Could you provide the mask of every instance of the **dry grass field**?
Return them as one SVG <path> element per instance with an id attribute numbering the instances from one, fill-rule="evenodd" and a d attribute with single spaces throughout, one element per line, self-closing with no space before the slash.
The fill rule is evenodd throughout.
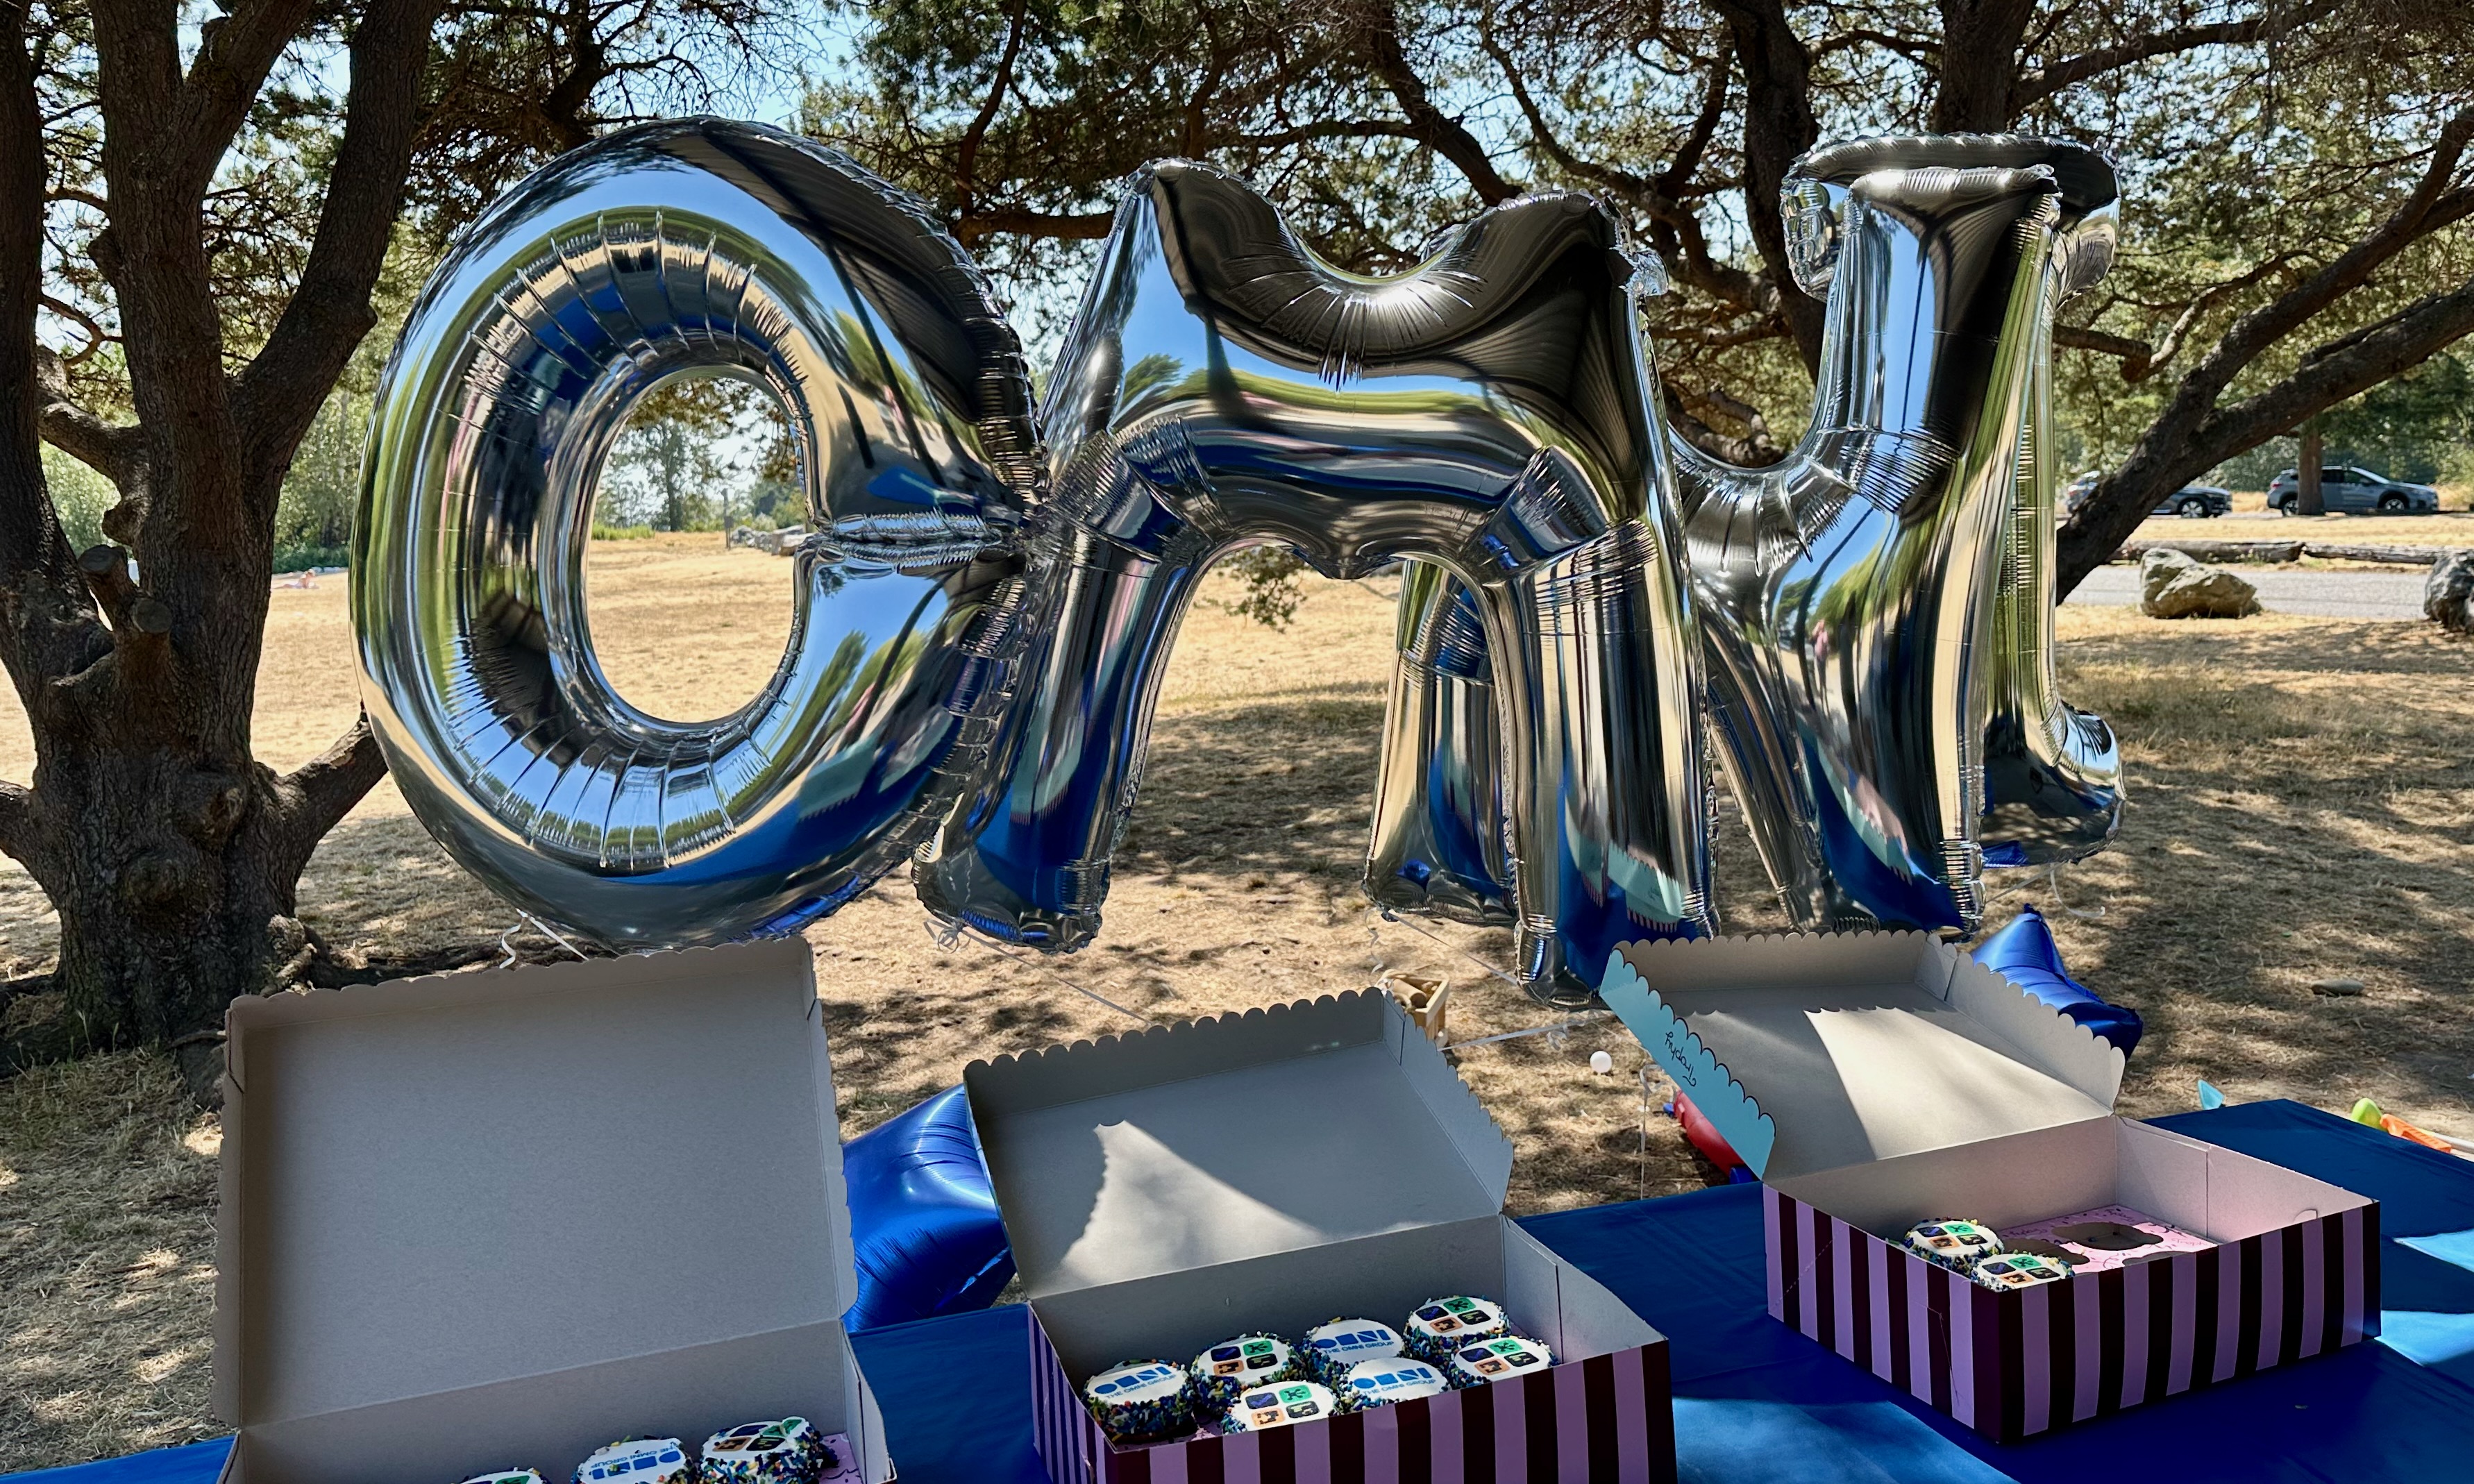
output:
<path id="1" fill-rule="evenodd" d="M 2425 625 L 2264 617 L 2236 623 L 2159 623 L 2121 609 L 2063 609 L 2067 694 L 2110 718 L 2123 736 L 2134 792 L 2119 848 L 2061 874 L 2004 885 L 1997 921 L 2029 899 L 2048 910 L 2077 975 L 2147 1017 L 2122 1103 L 2137 1115 L 2186 1109 L 2202 1076 L 2238 1100 L 2284 1096 L 2340 1109 L 2364 1094 L 2444 1132 L 2474 1133 L 2474 649 Z M 1206 599 L 1192 614 L 1169 674 L 1142 806 L 1127 839 L 1102 940 L 1074 958 L 1046 961 L 933 937 L 906 883 L 891 880 L 812 931 L 850 1133 L 956 1082 L 967 1060 L 1128 1026 L 1075 985 L 1166 1020 L 1366 985 L 1387 970 L 1450 974 L 1454 1034 L 1469 1038 L 1553 1019 L 1484 975 L 1508 950 L 1501 935 L 1439 926 L 1433 937 L 1368 912 L 1356 888 L 1389 659 L 1388 584 L 1316 583 L 1287 632 L 1247 623 Z M 130 1054 L 0 1082 L 0 1471 L 63 1463 L 214 1434 L 206 1407 L 216 1122 L 188 1108 L 161 1061 Z M 1644 1120 L 1643 1055 L 1611 1020 L 1465 1051 L 1460 1067 L 1519 1148 L 1512 1207 L 1522 1213 L 1686 1188 L 1707 1179 L 1666 1119 Z M 714 715 L 755 691 L 786 631 L 788 565 L 700 537 L 610 544 L 594 553 L 595 634 L 616 685 L 667 716 Z M 325 844 L 303 882 L 303 914 L 341 949 L 379 964 L 487 954 L 514 915 L 449 864 L 384 784 Z M 280 766 L 306 756 L 347 725 L 355 709 L 343 586 L 276 593 L 257 723 L 260 755 Z M 43 970 L 55 930 L 38 894 L 12 867 L 0 874 L 0 974 Z M 1737 931 L 1781 927 L 1737 831 L 1722 841 L 1722 907 Z M 0 776 L 23 779 L 32 762 L 21 718 L 0 712 Z M 2311 982 L 2338 975 L 2365 983 L 2361 996 L 2323 998 Z M 2411 522 L 2354 520 L 2391 540 Z M 1613 1077 L 1588 1071 L 1594 1049 L 1615 1057 Z"/>

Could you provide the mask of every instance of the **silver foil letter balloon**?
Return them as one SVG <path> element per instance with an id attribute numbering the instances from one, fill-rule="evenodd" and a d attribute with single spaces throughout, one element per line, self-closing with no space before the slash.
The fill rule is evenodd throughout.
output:
<path id="1" fill-rule="evenodd" d="M 1049 384 L 1041 421 L 1051 448 L 1052 502 L 1039 516 L 1047 571 L 1040 629 L 986 787 L 962 802 L 914 874 L 930 910 L 1008 939 L 1072 949 L 1097 931 L 1111 856 L 1131 809 L 1164 659 L 1197 581 L 1217 558 L 1251 543 L 1280 543 L 1328 575 L 1352 575 L 1403 556 L 1434 563 L 1463 583 L 1462 625 L 1485 635 L 1501 721 L 1509 854 L 1473 833 L 1467 849 L 1516 900 L 1519 973 L 1544 995 L 1586 996 L 1613 943 L 1649 934 L 1705 931 L 1709 915 L 1690 610 L 1661 459 L 1661 428 L 1637 336 L 1631 276 L 1613 219 L 1580 196 L 1526 198 L 1485 212 L 1410 274 L 1374 280 L 1334 271 L 1302 248 L 1269 203 L 1236 181 L 1198 165 L 1165 161 L 1136 176 Z"/>
<path id="2" fill-rule="evenodd" d="M 1671 436 L 1715 742 L 1771 880 L 1799 926 L 1975 927 L 1983 867 L 2076 858 L 2105 843 L 2119 821 L 2119 758 L 2106 724 L 2059 701 L 2052 679 L 2053 512 L 2050 331 L 2054 303 L 2102 276 L 2113 249 L 2114 174 L 2100 157 L 2070 143 L 2007 135 L 1872 139 L 1815 150 L 1791 171 L 1784 202 L 1800 286 L 1828 300 L 1827 336 L 1810 428 L 1785 460 L 1765 470 L 1734 469 Z M 1404 588 L 1401 652 L 1367 882 L 1377 900 L 1479 916 L 1485 904 L 1484 862 L 1451 847 L 1490 827 L 1502 804 L 1467 786 L 1490 730 L 1484 647 L 1427 637 L 1457 634 L 1452 585 L 1413 582 Z"/>
<path id="3" fill-rule="evenodd" d="M 556 161 L 493 207 L 439 269 L 411 317 L 380 389 L 354 540 L 352 598 L 366 708 L 394 775 L 418 816 L 464 866 L 541 917 L 614 946 L 699 943 L 788 928 L 831 910 L 906 856 L 979 766 L 1010 686 L 1006 668 L 1025 589 L 1020 529 L 1041 473 L 1019 346 L 968 258 L 922 210 L 837 154 L 763 126 L 695 118 L 626 131 Z M 583 593 L 596 475 L 632 405 L 656 383 L 686 371 L 740 376 L 770 390 L 796 430 L 813 536 L 796 559 L 794 624 L 781 666 L 757 697 L 724 718 L 688 722 L 650 716 L 616 693 L 595 660 Z"/>

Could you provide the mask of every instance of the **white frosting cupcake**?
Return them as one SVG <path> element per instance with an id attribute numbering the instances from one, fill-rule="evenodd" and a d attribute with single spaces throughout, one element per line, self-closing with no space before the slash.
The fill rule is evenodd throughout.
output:
<path id="1" fill-rule="evenodd" d="M 591 1454 L 574 1471 L 572 1484 L 607 1484 L 611 1481 L 622 1481 L 626 1484 L 688 1484 L 694 1479 L 694 1467 L 678 1438 L 633 1438 L 620 1440 Z"/>
<path id="2" fill-rule="evenodd" d="M 1316 1378 L 1341 1392 L 1352 1367 L 1361 1362 L 1397 1357 L 1405 1353 L 1402 1337 L 1389 1326 L 1369 1319 L 1336 1319 L 1307 1331 L 1301 1342 L 1306 1361 Z"/>
<path id="3" fill-rule="evenodd" d="M 1082 1396 L 1103 1429 L 1119 1442 L 1152 1442 L 1176 1435 L 1192 1426 L 1186 1369 L 1165 1360 L 1141 1360 L 1124 1363 L 1092 1375 L 1083 1383 Z"/>
<path id="4" fill-rule="evenodd" d="M 1245 1391 L 1224 1415 L 1222 1430 L 1228 1433 L 1265 1430 L 1332 1417 L 1341 1409 L 1332 1390 L 1317 1381 L 1293 1381 Z"/>
<path id="5" fill-rule="evenodd" d="M 1343 1387 L 1336 1388 L 1346 1408 L 1358 1410 L 1439 1395 L 1450 1389 L 1448 1380 L 1440 1370 L 1423 1361 L 1396 1356 L 1358 1362 L 1349 1369 Z"/>
<path id="6" fill-rule="evenodd" d="M 1469 1343 L 1511 1333 L 1511 1326 L 1501 1306 L 1490 1301 L 1466 1295 L 1433 1299 L 1411 1313 L 1403 1328 L 1409 1354 L 1441 1366 L 1446 1364 L 1454 1351 Z"/>
<path id="7" fill-rule="evenodd" d="M 1503 1335 L 1469 1345 L 1454 1352 L 1449 1363 L 1449 1375 L 1454 1386 L 1465 1387 L 1485 1384 L 1549 1368 L 1555 1363 L 1550 1350 L 1542 1343 L 1516 1335 Z"/>

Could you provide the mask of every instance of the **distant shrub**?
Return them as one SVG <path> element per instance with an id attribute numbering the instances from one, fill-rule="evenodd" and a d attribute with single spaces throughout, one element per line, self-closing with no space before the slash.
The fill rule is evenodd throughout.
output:
<path id="1" fill-rule="evenodd" d="M 648 539 L 655 534 L 653 527 L 647 524 L 613 525 L 596 522 L 592 528 L 592 539 L 602 541 L 620 541 Z"/>
<path id="2" fill-rule="evenodd" d="M 314 569 L 343 567 L 348 565 L 348 548 L 341 546 L 296 545 L 278 546 L 275 549 L 272 570 L 276 573 L 303 572 Z"/>

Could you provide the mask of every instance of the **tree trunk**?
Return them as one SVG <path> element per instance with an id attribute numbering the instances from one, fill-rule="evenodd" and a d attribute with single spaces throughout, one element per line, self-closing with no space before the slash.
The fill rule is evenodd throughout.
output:
<path id="1" fill-rule="evenodd" d="M 1810 97 L 1811 55 L 1795 31 L 1782 0 L 1721 0 L 1720 8 L 1730 22 L 1730 37 L 1747 86 L 1743 129 L 1743 191 L 1748 230 L 1778 296 L 1778 305 L 1808 374 L 1818 371 L 1824 317 L 1823 305 L 1798 289 L 1791 273 L 1780 203 L 1781 186 L 1792 162 L 1817 141 L 1819 131 Z"/>
<path id="2" fill-rule="evenodd" d="M 58 747 L 37 774 L 32 801 L 42 830 L 27 863 L 59 912 L 61 948 L 55 982 L 70 1017 L 92 1046 L 151 1044 L 204 1051 L 182 1058 L 195 1093 L 219 1070 L 211 1036 L 232 998 L 300 984 L 311 957 L 308 934 L 294 914 L 301 846 L 277 821 L 276 780 L 258 766 L 221 766 L 201 755 L 161 748 Z"/>
<path id="3" fill-rule="evenodd" d="M 2325 515 L 2324 495 L 2321 481 L 2322 441 L 2316 417 L 2303 424 L 2296 470 L 2297 477 L 2296 510 L 2301 516 L 2316 517 Z"/>

